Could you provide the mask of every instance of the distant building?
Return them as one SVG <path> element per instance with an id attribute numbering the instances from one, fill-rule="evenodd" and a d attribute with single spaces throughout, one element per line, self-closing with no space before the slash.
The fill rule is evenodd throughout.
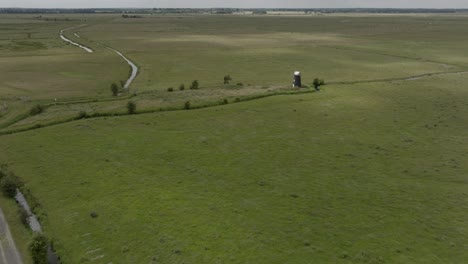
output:
<path id="1" fill-rule="evenodd" d="M 294 71 L 293 87 L 296 87 L 301 88 L 302 86 L 301 76 L 301 72 L 297 71 L 295 73 Z"/>

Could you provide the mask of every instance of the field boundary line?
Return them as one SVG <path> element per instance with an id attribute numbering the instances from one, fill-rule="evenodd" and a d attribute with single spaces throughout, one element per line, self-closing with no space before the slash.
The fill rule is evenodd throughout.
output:
<path id="1" fill-rule="evenodd" d="M 326 84 L 331 85 L 342 85 L 351 84 L 372 83 L 386 82 L 399 81 L 409 81 L 426 78 L 434 76 L 436 76 L 454 74 L 461 74 L 468 73 L 468 71 L 464 70 L 462 71 L 458 71 L 436 72 L 423 74 L 404 77 L 389 78 L 381 79 L 362 80 L 352 81 L 341 81 L 329 82 Z"/>
<path id="2" fill-rule="evenodd" d="M 336 46 L 323 45 L 319 45 L 317 46 L 325 48 L 334 49 L 348 51 L 372 54 L 384 56 L 397 58 L 411 60 L 420 62 L 424 62 L 442 65 L 443 66 L 449 66 L 461 68 L 463 66 L 456 64 L 450 63 L 432 60 L 430 59 L 418 58 L 407 56 L 395 54 L 381 52 L 373 51 L 369 51 L 363 50 L 344 47 Z"/>
<path id="3" fill-rule="evenodd" d="M 68 118 L 63 120 L 53 121 L 46 124 L 37 124 L 33 126 L 19 129 L 13 130 L 0 131 L 0 137 L 3 136 L 16 134 L 29 131 L 58 125 L 72 122 L 84 119 L 91 119 L 105 117 L 115 117 L 133 115 L 147 114 L 167 112 L 196 110 L 200 109 L 216 107 L 224 105 L 227 105 L 219 102 L 212 102 L 206 103 L 197 106 L 193 106 L 189 109 L 185 109 L 183 106 L 177 107 L 171 107 L 159 108 L 144 110 L 131 114 L 126 112 L 116 113 L 96 113 L 86 117 L 76 117 Z M 233 101 L 231 104 L 257 100 L 269 97 L 278 96 L 296 95 L 313 93 L 317 91 L 313 90 L 308 90 L 295 92 L 293 91 L 279 92 L 268 94 L 263 94 L 254 96 L 246 97 L 238 101 Z"/>

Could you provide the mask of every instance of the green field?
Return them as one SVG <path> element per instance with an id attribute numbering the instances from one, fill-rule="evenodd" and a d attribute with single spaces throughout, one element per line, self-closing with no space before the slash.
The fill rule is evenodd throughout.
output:
<path id="1" fill-rule="evenodd" d="M 54 244 L 64 263 L 464 263 L 468 258 L 468 89 L 468 15 L 316 16 L 146 16 L 140 19 L 124 19 L 117 15 L 48 15 L 49 20 L 23 16 L 0 16 L 0 70 L 5 73 L 0 81 L 0 161 L 20 176 L 41 204 L 38 209 L 46 234 L 54 239 Z M 116 48 L 137 63 L 141 71 L 127 96 L 111 97 L 109 84 L 128 78 L 128 65 L 98 42 Z M 308 86 L 315 77 L 324 78 L 328 84 L 319 93 L 308 87 L 300 91 L 290 88 L 293 70 L 301 70 Z M 63 43 L 58 36 L 59 29 L 83 26 L 66 32 L 68 37 L 96 49 L 92 54 Z M 187 86 L 194 78 L 200 81 L 201 89 L 178 91 L 179 83 Z M 124 115 L 128 100 L 136 102 L 140 115 Z M 46 106 L 44 113 L 33 116 L 26 114 L 37 102 Z M 107 116 L 70 121 L 81 111 Z M 233 76 L 233 84 L 225 86 L 221 83 L 225 74 Z M 194 107 L 213 106 L 189 111 L 182 109 L 187 100 Z M 13 231 L 23 245 L 25 239 L 20 227 Z M 98 218 L 90 218 L 90 212 L 98 212 Z M 11 134 L 7 133 L 33 128 L 44 127 Z M 174 87 L 176 91 L 167 93 L 167 87 Z M 218 105 L 226 98 L 228 105 Z"/>

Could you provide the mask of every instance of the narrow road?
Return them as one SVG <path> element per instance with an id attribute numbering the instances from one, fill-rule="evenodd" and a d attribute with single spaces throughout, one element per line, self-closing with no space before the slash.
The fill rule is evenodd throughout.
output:
<path id="1" fill-rule="evenodd" d="M 138 67 L 130 60 L 126 57 L 120 52 L 119 51 L 109 47 L 106 47 L 109 49 L 113 51 L 120 56 L 129 64 L 132 69 L 132 71 L 131 75 L 124 86 L 124 89 L 129 89 L 130 86 L 136 77 L 138 73 Z"/>
<path id="2" fill-rule="evenodd" d="M 74 42 L 71 40 L 67 38 L 63 35 L 65 30 L 61 30 L 60 33 L 60 38 L 66 42 L 83 49 L 89 53 L 92 53 L 93 51 L 92 49 L 78 43 Z"/>
<path id="3" fill-rule="evenodd" d="M 131 74 L 129 78 L 126 82 L 123 88 L 128 90 L 130 86 L 136 77 L 138 73 L 139 69 L 136 65 L 119 51 L 100 43 L 96 43 L 103 46 L 110 50 L 111 50 L 121 57 L 128 63 L 132 70 Z M 90 53 L 94 51 L 90 48 L 75 42 L 67 38 L 63 35 L 66 30 L 76 29 L 78 27 L 74 27 L 74 28 L 65 29 L 60 31 L 60 36 L 62 40 L 76 46 L 81 48 Z M 77 32 L 74 32 L 74 36 L 77 38 L 81 38 L 80 35 L 79 36 Z M 85 25 L 81 25 L 80 27 L 87 26 Z"/>
<path id="4" fill-rule="evenodd" d="M 17 249 L 14 242 L 9 229 L 8 223 L 7 223 L 2 210 L 0 208 L 0 264 L 24 264 Z"/>

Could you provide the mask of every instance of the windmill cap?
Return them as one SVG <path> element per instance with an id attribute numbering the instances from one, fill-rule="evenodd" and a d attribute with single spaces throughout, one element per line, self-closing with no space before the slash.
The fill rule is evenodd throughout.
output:
<path id="1" fill-rule="evenodd" d="M 294 74 L 296 76 L 300 76 L 301 74 L 301 72 L 299 71 L 295 71 Z"/>

